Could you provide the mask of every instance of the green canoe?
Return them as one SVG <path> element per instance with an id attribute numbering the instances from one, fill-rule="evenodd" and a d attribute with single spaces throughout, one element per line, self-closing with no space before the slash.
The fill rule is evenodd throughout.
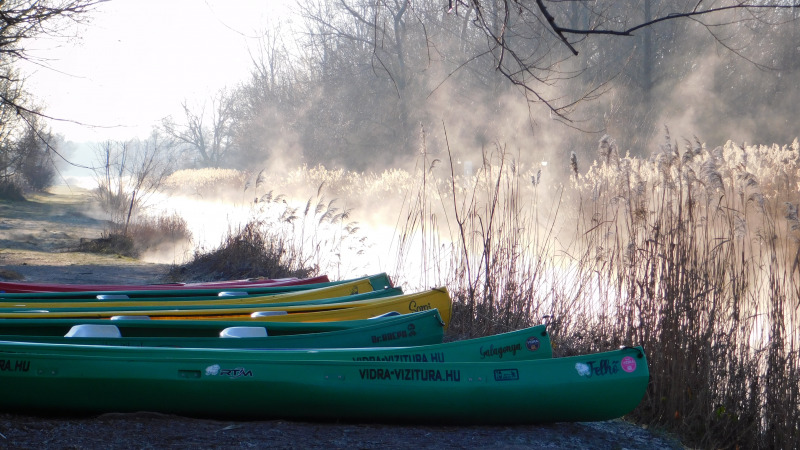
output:
<path id="1" fill-rule="evenodd" d="M 369 326 L 367 330 L 355 329 L 307 335 L 279 336 L 274 339 L 289 343 L 287 347 L 270 347 L 267 341 L 272 338 L 241 338 L 237 339 L 219 338 L 96 338 L 82 338 L 21 336 L 13 342 L 24 342 L 72 346 L 141 347 L 193 348 L 198 349 L 256 349 L 264 352 L 263 360 L 293 361 L 328 360 L 351 361 L 462 362 L 531 360 L 552 358 L 552 348 L 550 338 L 544 324 L 516 331 L 485 337 L 442 343 L 442 324 L 433 322 L 432 316 L 428 322 L 413 321 L 404 327 L 377 325 Z M 332 340 L 324 335 L 344 334 L 362 333 L 358 340 L 363 345 L 334 347 L 326 346 L 324 340 Z M 158 344 L 153 346 L 127 345 L 125 342 L 152 342 Z M 315 337 L 324 344 L 314 348 Z M 427 337 L 416 337 L 421 333 L 428 333 Z M 304 345 L 293 346 L 293 340 Z M 3 337 L 2 342 L 11 342 Z M 258 342 L 268 344 L 261 347 Z M 185 343 L 194 344 L 187 347 Z"/>
<path id="2" fill-rule="evenodd" d="M 86 301 L 104 301 L 110 299 L 139 299 L 151 301 L 164 300 L 173 300 L 177 297 L 187 299 L 219 299 L 220 293 L 235 293 L 248 295 L 265 296 L 295 293 L 303 297 L 314 298 L 336 297 L 382 289 L 393 286 L 388 274 L 382 273 L 371 276 L 340 281 L 292 286 L 236 288 L 225 287 L 198 289 L 154 290 L 64 292 L 26 293 L 0 293 L 0 302 L 20 302 L 27 303 L 31 302 Z"/>
<path id="3" fill-rule="evenodd" d="M 9 334 L 0 327 L 0 340 L 9 341 L 93 345 L 108 345 L 145 347 L 204 348 L 298 349 L 319 348 L 355 348 L 417 346 L 442 343 L 444 333 L 444 323 L 437 311 L 433 310 L 426 314 L 400 315 L 383 319 L 365 320 L 363 326 L 333 331 L 289 334 L 270 336 L 266 327 L 251 322 L 234 326 L 221 328 L 215 336 L 197 336 L 129 335 L 130 328 L 126 320 L 118 321 L 105 320 L 100 323 L 74 323 L 65 333 L 58 335 L 44 332 L 54 329 L 52 325 L 43 324 L 39 335 L 33 334 Z M 24 331 L 35 334 L 36 328 L 30 327 Z M 135 333 L 141 333 L 142 328 L 133 328 Z M 159 331 L 172 332 L 168 329 Z"/>
<path id="4" fill-rule="evenodd" d="M 364 350 L 354 348 L 344 360 L 279 357 L 280 352 L 256 350 L 155 348 L 0 342 L 0 383 L 3 387 L 0 408 L 6 412 L 90 413 L 147 411 L 218 418 L 330 420 L 431 423 L 500 424 L 607 420 L 627 414 L 639 404 L 648 385 L 649 373 L 644 351 L 639 347 L 573 357 L 523 360 L 485 359 L 478 362 L 451 362 L 361 361 Z"/>
<path id="5" fill-rule="evenodd" d="M 69 332 L 73 326 L 82 324 L 97 325 L 113 324 L 117 326 L 123 337 L 218 337 L 223 330 L 231 327 L 254 326 L 263 327 L 267 330 L 268 336 L 279 336 L 347 330 L 372 325 L 377 321 L 392 323 L 406 322 L 410 320 L 429 320 L 429 316 L 441 320 L 438 310 L 433 309 L 401 315 L 397 313 L 385 316 L 356 320 L 320 322 L 279 322 L 243 320 L 151 320 L 146 317 L 126 317 L 122 320 L 75 318 L 13 319 L 0 319 L 0 334 L 23 336 L 63 336 Z"/>
<path id="6" fill-rule="evenodd" d="M 313 299 L 299 298 L 295 294 L 268 296 L 252 296 L 210 300 L 163 300 L 154 302 L 147 300 L 103 301 L 81 302 L 48 302 L 40 303 L 0 302 L 0 313 L 9 312 L 26 312 L 31 310 L 57 312 L 86 312 L 114 310 L 120 313 L 147 310 L 164 310 L 168 309 L 197 310 L 242 307 L 246 308 L 255 307 L 298 307 L 311 308 L 315 305 L 328 305 L 353 302 L 402 295 L 404 291 L 398 287 L 393 287 L 337 297 L 325 297 Z"/>

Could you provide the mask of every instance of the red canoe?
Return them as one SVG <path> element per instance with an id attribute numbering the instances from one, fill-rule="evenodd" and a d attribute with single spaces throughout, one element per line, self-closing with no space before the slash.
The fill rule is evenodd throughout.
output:
<path id="1" fill-rule="evenodd" d="M 11 293 L 35 293 L 58 292 L 126 291 L 137 290 L 166 290 L 199 289 L 265 287 L 291 286 L 321 283 L 327 283 L 330 279 L 325 275 L 310 278 L 252 279 L 189 283 L 173 283 L 140 285 L 132 284 L 111 284 L 107 285 L 95 284 L 70 284 L 23 282 L 0 282 L 0 292 Z"/>

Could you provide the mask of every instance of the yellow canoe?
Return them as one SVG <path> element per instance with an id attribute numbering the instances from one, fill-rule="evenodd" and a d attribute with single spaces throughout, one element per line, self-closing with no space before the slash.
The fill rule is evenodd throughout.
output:
<path id="1" fill-rule="evenodd" d="M 222 306 L 206 309 L 162 309 L 129 311 L 108 309 L 87 311 L 66 311 L 56 312 L 44 310 L 0 313 L 0 318 L 65 318 L 70 317 L 93 318 L 110 318 L 116 316 L 146 316 L 152 319 L 247 320 L 258 320 L 289 322 L 321 322 L 364 319 L 387 313 L 395 312 L 403 314 L 437 308 L 445 324 L 449 324 L 452 305 L 447 288 L 442 287 L 417 293 L 374 299 L 343 303 L 287 306 L 282 307 L 264 305 L 241 307 L 232 306 L 228 307 Z"/>
<path id="2" fill-rule="evenodd" d="M 200 299 L 194 298 L 172 298 L 168 297 L 156 299 L 128 299 L 112 296 L 102 300 L 76 300 L 72 301 L 60 300 L 53 301 L 41 300 L 24 300 L 0 301 L 0 312 L 4 308 L 34 308 L 38 309 L 61 308 L 95 308 L 100 307 L 105 309 L 130 306 L 143 307 L 151 306 L 156 307 L 173 306 L 177 307 L 184 306 L 262 304 L 282 303 L 300 301 L 307 301 L 341 297 L 371 292 L 376 290 L 371 278 L 363 278 L 336 285 L 314 289 L 276 294 L 265 295 L 225 296 L 208 297 Z M 229 293 L 235 294 L 236 290 Z"/>

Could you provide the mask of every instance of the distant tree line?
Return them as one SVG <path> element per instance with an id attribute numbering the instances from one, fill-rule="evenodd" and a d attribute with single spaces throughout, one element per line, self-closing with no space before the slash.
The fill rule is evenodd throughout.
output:
<path id="1" fill-rule="evenodd" d="M 184 115 L 165 119 L 158 131 L 176 167 L 219 167 L 250 168 L 274 157 L 299 157 L 303 163 L 363 169 L 409 159 L 422 149 L 442 149 L 444 127 L 448 129 L 448 142 L 462 148 L 476 149 L 513 139 L 523 153 L 535 153 L 549 132 L 571 137 L 562 143 L 564 155 L 594 148 L 601 135 L 610 134 L 630 146 L 641 149 L 661 133 L 663 116 L 667 113 L 694 121 L 704 140 L 724 140 L 732 127 L 724 128 L 724 122 L 747 124 L 753 137 L 765 141 L 786 139 L 798 101 L 795 87 L 800 79 L 800 49 L 798 45 L 798 5 L 785 1 L 719 1 L 710 3 L 663 0 L 528 1 L 518 0 L 390 0 L 300 0 L 291 23 L 266 23 L 251 51 L 252 69 L 247 82 L 222 89 L 204 104 L 183 104 Z M 32 25 L 84 18 L 98 2 L 86 0 L 16 0 L 0 3 L 0 176 L 45 177 L 45 160 L 59 158 L 55 139 L 47 131 L 46 116 L 37 109 L 14 71 L 14 62 L 25 55 L 21 42 L 49 28 Z"/>
<path id="2" fill-rule="evenodd" d="M 196 164 L 224 164 L 241 168 L 274 155 L 301 155 L 305 163 L 345 166 L 359 170 L 411 157 L 424 145 L 442 146 L 442 126 L 450 127 L 459 144 L 473 149 L 525 135 L 532 149 L 550 129 L 572 138 L 565 152 L 596 149 L 598 138 L 608 133 L 640 152 L 663 132 L 665 115 L 688 121 L 701 138 L 724 143 L 742 123 L 752 137 L 769 143 L 790 139 L 799 98 L 793 87 L 800 82 L 800 52 L 797 22 L 800 10 L 789 2 L 677 2 L 669 0 L 584 1 L 439 1 L 301 0 L 292 29 L 278 23 L 263 30 L 260 43 L 252 53 L 253 67 L 250 80 L 233 89 L 222 91 L 203 108 L 192 110 L 184 106 L 187 117 L 165 122 L 166 131 L 193 149 Z"/>

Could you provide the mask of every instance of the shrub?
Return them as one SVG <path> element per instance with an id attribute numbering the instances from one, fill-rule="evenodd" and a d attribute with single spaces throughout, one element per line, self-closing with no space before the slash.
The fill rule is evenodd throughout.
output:
<path id="1" fill-rule="evenodd" d="M 78 251 L 89 253 L 110 254 L 132 257 L 138 257 L 139 255 L 135 248 L 134 242 L 132 238 L 122 234 L 110 232 L 104 233 L 100 238 L 94 239 L 88 239 L 82 238 L 79 243 Z"/>
<path id="2" fill-rule="evenodd" d="M 0 199 L 11 201 L 25 201 L 25 198 L 23 194 L 23 189 L 17 184 L 12 181 L 8 180 L 2 180 L 0 183 Z"/>
<path id="3" fill-rule="evenodd" d="M 235 232 L 230 231 L 219 247 L 212 251 L 205 253 L 198 251 L 189 263 L 173 268 L 168 275 L 172 279 L 208 280 L 257 277 L 276 278 L 292 277 L 305 278 L 317 275 L 319 271 L 317 266 L 307 267 L 300 263 L 296 250 L 287 245 L 285 239 L 270 233 L 263 226 L 263 222 L 254 220 Z"/>
<path id="4" fill-rule="evenodd" d="M 115 254 L 137 258 L 147 251 L 157 249 L 161 244 L 192 240 L 192 236 L 184 219 L 176 214 L 154 217 L 145 217 L 132 221 L 126 228 L 124 224 L 114 223 L 109 231 L 104 232 L 100 239 L 82 239 L 77 250 L 92 253 Z"/>
<path id="5" fill-rule="evenodd" d="M 170 215 L 162 215 L 155 217 L 141 217 L 131 222 L 125 230 L 121 224 L 116 225 L 117 229 L 123 228 L 122 232 L 131 238 L 134 244 L 136 254 L 140 255 L 150 250 L 154 250 L 166 243 L 173 243 L 192 240 L 192 235 L 184 218 L 176 214 Z"/>
<path id="6" fill-rule="evenodd" d="M 0 269 L 0 278 L 7 280 L 17 281 L 25 279 L 24 278 L 24 276 L 18 272 L 14 271 L 15 270 L 4 269 Z"/>

